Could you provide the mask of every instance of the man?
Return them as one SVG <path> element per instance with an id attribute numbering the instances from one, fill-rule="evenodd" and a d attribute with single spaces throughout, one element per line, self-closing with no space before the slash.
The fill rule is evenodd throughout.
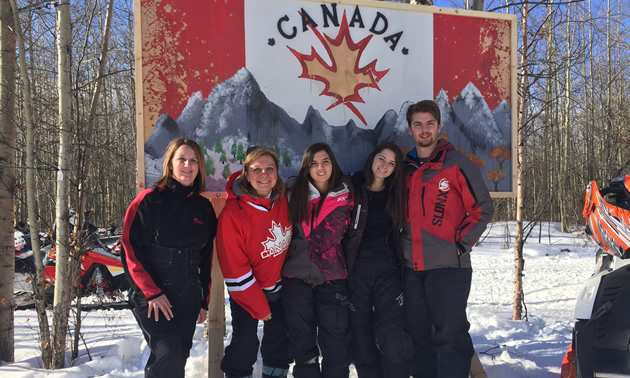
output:
<path id="1" fill-rule="evenodd" d="M 405 178 L 408 195 L 407 210 L 408 224 L 402 239 L 404 260 L 404 295 L 407 326 L 414 342 L 414 356 L 412 360 L 412 377 L 440 377 L 449 378 L 468 377 L 471 359 L 474 353 L 466 312 L 467 301 L 471 285 L 472 271 L 470 256 L 472 246 L 482 234 L 493 215 L 494 210 L 491 198 L 478 168 L 463 154 L 457 151 L 447 140 L 438 138 L 441 128 L 439 107 L 434 101 L 426 100 L 409 106 L 407 113 L 408 131 L 413 138 L 416 147 L 405 156 L 406 173 Z"/>

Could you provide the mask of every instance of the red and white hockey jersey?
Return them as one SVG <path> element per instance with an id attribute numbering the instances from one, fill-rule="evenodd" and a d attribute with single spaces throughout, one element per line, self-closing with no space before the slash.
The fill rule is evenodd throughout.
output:
<path id="1" fill-rule="evenodd" d="M 289 220 L 287 199 L 285 195 L 280 196 L 273 192 L 271 198 L 255 198 L 242 191 L 238 185 L 240 172 L 235 172 L 229 179 L 226 188 L 228 194 L 226 204 L 219 217 L 216 241 L 218 259 L 230 296 L 256 319 L 262 319 L 271 312 L 265 294 L 277 293 L 281 288 L 281 271 L 291 239 L 292 226 Z"/>

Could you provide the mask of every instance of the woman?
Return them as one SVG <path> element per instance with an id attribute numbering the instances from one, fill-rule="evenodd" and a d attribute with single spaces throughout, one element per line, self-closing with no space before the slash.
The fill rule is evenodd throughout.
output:
<path id="1" fill-rule="evenodd" d="M 348 301 L 346 264 L 340 242 L 348 227 L 350 212 L 353 204 L 351 191 L 329 146 L 323 143 L 316 143 L 307 148 L 304 154 L 298 176 L 290 192 L 290 215 L 294 228 L 289 254 L 282 271 L 284 285 L 282 297 L 286 310 L 287 331 L 295 364 L 292 375 L 297 378 L 320 377 L 348 377 L 350 333 L 348 327 Z M 323 359 L 320 372 L 318 343 Z"/>
<path id="2" fill-rule="evenodd" d="M 215 213 L 210 202 L 199 194 L 205 190 L 205 165 L 202 151 L 198 144 L 188 139 L 180 138 L 174 140 L 168 145 L 163 164 L 163 176 L 155 183 L 155 187 L 141 192 L 129 206 L 124 221 L 121 255 L 124 269 L 131 286 L 129 300 L 135 317 L 142 330 L 151 353 L 145 368 L 145 377 L 184 377 L 185 366 L 191 347 L 196 322 L 205 322 L 210 292 L 212 252 L 217 223 Z"/>
<path id="3" fill-rule="evenodd" d="M 410 338 L 403 329 L 402 270 L 401 266 L 402 254 L 398 240 L 399 232 L 405 223 L 404 204 L 405 197 L 402 160 L 402 153 L 398 146 L 390 142 L 383 142 L 369 156 L 362 171 L 356 173 L 353 177 L 355 196 L 355 204 L 351 218 L 352 222 L 343 242 L 349 274 L 350 299 L 353 310 L 350 315 L 353 361 L 360 378 L 408 378 L 410 374 L 410 360 L 413 349 Z"/>
<path id="4" fill-rule="evenodd" d="M 226 189 L 228 195 L 225 206 L 219 218 L 217 244 L 217 256 L 228 288 L 233 330 L 231 343 L 226 349 L 221 365 L 226 377 L 251 377 L 258 353 L 259 343 L 257 332 L 259 320 L 264 321 L 264 336 L 262 341 L 263 377 L 286 377 L 291 359 L 288 354 L 288 342 L 286 336 L 283 308 L 279 293 L 282 286 L 280 272 L 290 243 L 292 228 L 288 214 L 288 206 L 284 190 L 284 184 L 278 173 L 279 158 L 271 149 L 264 147 L 254 147 L 249 150 L 244 161 L 242 171 L 234 173 L 228 181 Z"/>

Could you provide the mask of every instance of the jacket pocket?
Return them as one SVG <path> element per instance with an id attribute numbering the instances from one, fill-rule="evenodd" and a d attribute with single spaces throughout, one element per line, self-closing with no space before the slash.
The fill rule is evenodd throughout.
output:
<path id="1" fill-rule="evenodd" d="M 172 264 L 172 254 L 170 250 L 161 249 L 153 248 L 149 254 L 149 262 L 151 267 L 157 269 L 162 269 L 170 267 Z"/>

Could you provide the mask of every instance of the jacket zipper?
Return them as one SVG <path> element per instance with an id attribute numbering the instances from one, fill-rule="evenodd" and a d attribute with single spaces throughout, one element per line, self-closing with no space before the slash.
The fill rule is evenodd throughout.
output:
<path id="1" fill-rule="evenodd" d="M 355 218 L 354 227 L 352 227 L 356 230 L 358 226 L 359 219 L 361 210 L 361 204 L 358 204 L 357 209 L 357 213 Z"/>
<path id="2" fill-rule="evenodd" d="M 426 214 L 425 213 L 424 194 L 425 196 L 425 194 L 425 187 L 422 188 L 421 199 L 423 214 L 423 218 Z"/>

